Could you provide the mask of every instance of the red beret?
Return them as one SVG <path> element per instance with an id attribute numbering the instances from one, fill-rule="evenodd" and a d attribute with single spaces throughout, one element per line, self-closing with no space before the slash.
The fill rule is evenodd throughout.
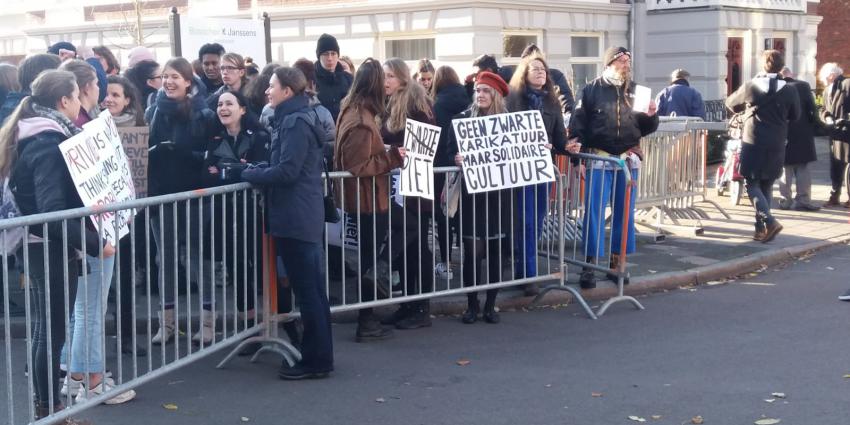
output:
<path id="1" fill-rule="evenodd" d="M 476 77 L 476 83 L 488 85 L 496 90 L 504 97 L 508 96 L 509 88 L 506 82 L 498 75 L 494 73 L 487 71 L 483 71 L 478 73 Z"/>

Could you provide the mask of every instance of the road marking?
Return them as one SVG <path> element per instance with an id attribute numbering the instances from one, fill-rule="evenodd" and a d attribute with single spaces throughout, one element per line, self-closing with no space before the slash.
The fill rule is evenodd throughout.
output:
<path id="1" fill-rule="evenodd" d="M 773 283 L 755 282 L 740 282 L 738 283 L 742 285 L 759 286 L 774 286 L 777 285 Z"/>

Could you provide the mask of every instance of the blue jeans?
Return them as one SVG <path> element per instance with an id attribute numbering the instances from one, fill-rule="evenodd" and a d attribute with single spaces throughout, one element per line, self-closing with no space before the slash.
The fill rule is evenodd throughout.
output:
<path id="1" fill-rule="evenodd" d="M 74 373 L 96 373 L 104 371 L 104 323 L 106 300 L 111 284 L 114 270 L 115 257 L 101 258 L 87 255 L 86 260 L 89 270 L 89 274 L 78 278 L 76 295 L 72 313 L 70 319 L 70 326 L 69 330 L 71 349 L 70 365 L 68 361 L 67 352 L 68 343 L 63 345 L 61 358 L 62 363 L 68 365 L 68 371 Z"/>
<path id="2" fill-rule="evenodd" d="M 325 290 L 323 272 L 324 267 L 323 254 L 320 243 L 303 241 L 290 238 L 275 238 L 279 255 L 289 275 L 290 284 L 298 304 L 304 329 L 302 339 L 301 350 L 302 358 L 301 365 L 307 370 L 315 372 L 327 372 L 333 370 L 333 348 L 331 324 L 329 305 Z"/>
<path id="3" fill-rule="evenodd" d="M 541 183 L 541 184 L 526 186 L 518 189 L 516 199 L 516 213 L 518 217 L 514 246 L 516 254 L 516 263 L 515 278 L 537 277 L 537 242 L 543 225 L 543 221 L 547 213 L 548 205 L 549 183 Z"/>
<path id="4" fill-rule="evenodd" d="M 771 213 L 772 188 L 775 180 L 763 180 L 746 178 L 746 188 L 748 196 L 751 200 L 755 208 L 756 230 L 762 230 L 768 224 L 772 224 L 775 220 Z"/>
<path id="5" fill-rule="evenodd" d="M 619 254 L 621 250 L 620 241 L 622 234 L 626 185 L 624 173 L 613 170 L 593 169 L 588 169 L 586 177 L 585 200 L 585 216 L 583 222 L 584 256 L 589 257 L 605 257 L 605 211 L 613 193 L 612 222 L 611 227 L 612 253 Z M 634 253 L 635 249 L 634 223 L 636 191 L 633 187 L 628 208 L 630 212 L 627 230 L 627 237 L 626 254 Z M 633 181 L 638 179 L 638 169 L 631 169 L 630 173 Z"/>

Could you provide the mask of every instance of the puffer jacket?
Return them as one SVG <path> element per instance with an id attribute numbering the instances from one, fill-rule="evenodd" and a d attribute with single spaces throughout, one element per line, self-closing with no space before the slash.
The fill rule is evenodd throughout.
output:
<path id="1" fill-rule="evenodd" d="M 595 150 L 601 150 L 610 154 L 619 155 L 638 145 L 641 138 L 655 131 L 660 123 L 657 115 L 650 116 L 647 114 L 633 111 L 631 106 L 634 98 L 634 83 L 630 81 L 626 84 L 627 90 L 611 84 L 601 77 L 597 77 L 582 89 L 582 96 L 572 116 L 569 127 L 570 137 L 578 137 L 583 152 L 591 152 Z"/>
<path id="2" fill-rule="evenodd" d="M 83 206 L 59 147 L 69 137 L 58 123 L 48 118 L 35 117 L 21 120 L 18 125 L 17 157 L 10 175 L 10 186 L 18 207 L 23 215 L 28 215 L 66 210 Z M 67 242 L 70 248 L 82 251 L 84 246 L 88 254 L 98 253 L 101 246 L 105 244 L 94 231 L 87 226 L 85 231 L 81 231 L 80 226 L 68 225 L 65 230 L 67 231 Z M 48 241 L 62 243 L 63 226 L 61 221 L 55 221 L 47 224 Z M 40 237 L 44 237 L 42 226 L 31 226 L 30 233 Z"/>

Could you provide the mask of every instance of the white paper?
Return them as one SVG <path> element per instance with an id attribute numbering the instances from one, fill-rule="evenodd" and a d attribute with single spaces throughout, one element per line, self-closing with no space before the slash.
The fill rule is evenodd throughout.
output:
<path id="1" fill-rule="evenodd" d="M 651 98 L 652 93 L 650 88 L 645 86 L 637 85 L 635 87 L 633 111 L 638 112 L 646 113 L 649 111 L 649 107 L 652 97 Z"/>
<path id="2" fill-rule="evenodd" d="M 431 200 L 434 200 L 434 178 L 433 163 L 442 128 L 408 119 L 406 121 L 404 147 L 408 150 L 400 173 L 398 193 L 403 196 L 416 196 Z"/>

